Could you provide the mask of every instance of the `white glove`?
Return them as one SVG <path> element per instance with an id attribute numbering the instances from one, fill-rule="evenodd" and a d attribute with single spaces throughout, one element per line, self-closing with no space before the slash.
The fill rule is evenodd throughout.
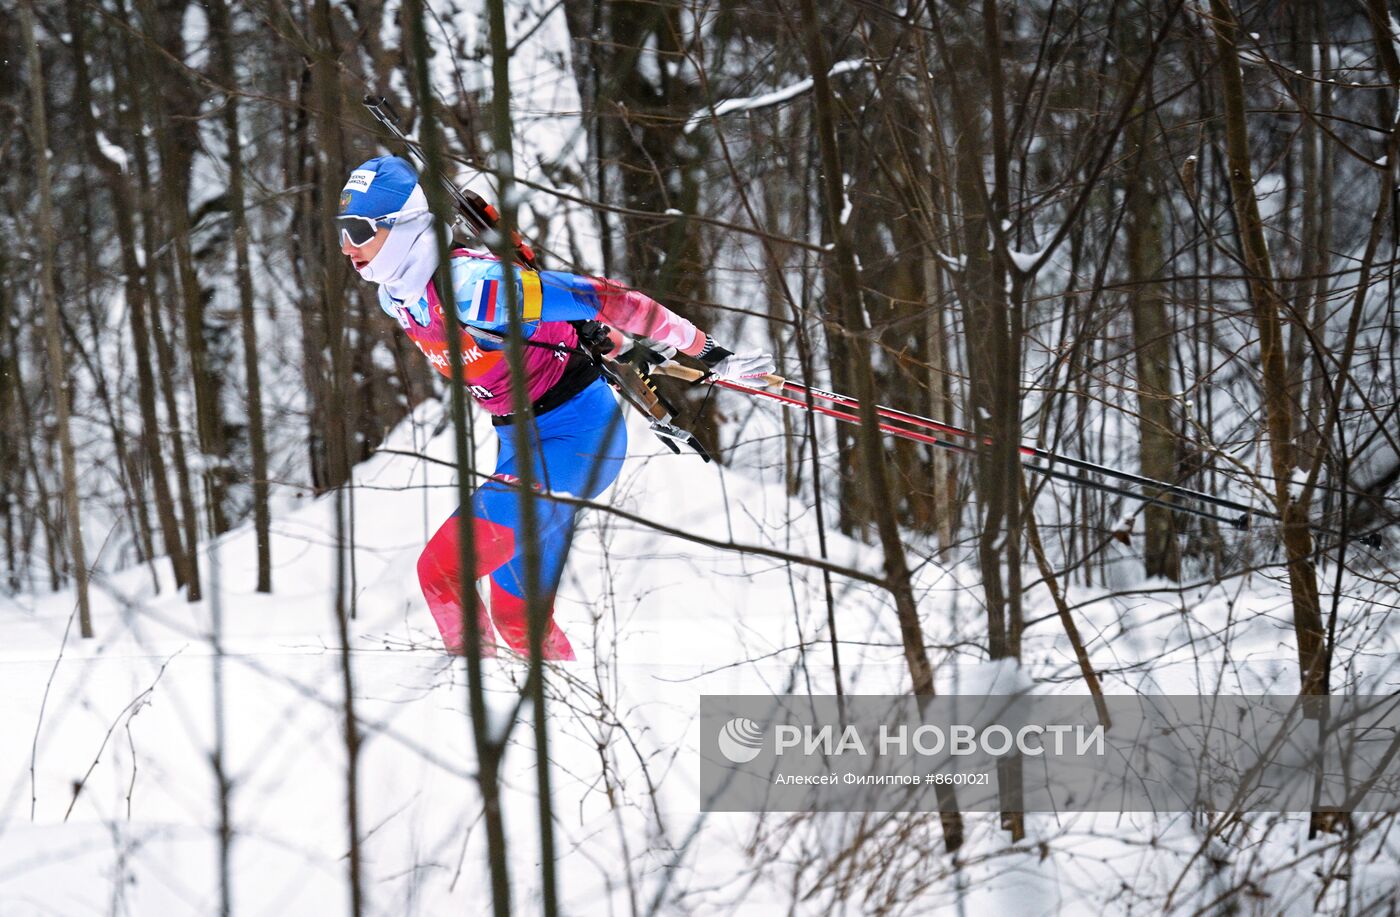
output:
<path id="1" fill-rule="evenodd" d="M 758 379 L 775 371 L 776 367 L 771 353 L 753 351 L 741 354 L 730 354 L 710 367 L 710 371 L 715 377 L 732 381 L 740 381 Z"/>

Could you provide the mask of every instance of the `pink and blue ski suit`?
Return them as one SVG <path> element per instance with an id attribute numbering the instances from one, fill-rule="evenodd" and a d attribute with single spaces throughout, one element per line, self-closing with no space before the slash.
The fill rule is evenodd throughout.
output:
<path id="1" fill-rule="evenodd" d="M 533 478 L 541 492 L 593 499 L 616 479 L 625 457 L 628 437 L 616 401 L 591 361 L 578 351 L 577 333 L 570 322 L 595 319 L 617 329 L 694 354 L 704 347 L 707 337 L 692 324 L 643 294 L 606 280 L 566 273 L 517 269 L 516 296 L 528 343 L 524 352 L 525 383 L 533 408 L 529 432 Z M 527 652 L 526 585 L 520 534 L 521 493 L 514 484 L 518 470 L 512 427 L 510 377 L 504 344 L 481 340 L 463 329 L 461 347 L 466 385 L 477 402 L 493 416 L 499 448 L 494 475 L 475 492 L 470 507 L 476 557 L 472 580 L 490 575 L 490 616 L 481 615 L 483 642 L 489 644 L 491 623 L 510 647 Z M 458 559 L 459 508 L 430 539 L 417 564 L 422 591 L 449 651 L 461 652 L 463 644 L 462 579 Z M 508 331 L 502 267 L 494 256 L 458 249 L 452 259 L 453 294 L 460 323 L 504 338 Z M 536 592 L 547 597 L 550 609 L 542 657 L 572 660 L 572 646 L 554 621 L 552 605 L 573 530 L 576 507 L 546 498 L 535 500 L 540 566 Z M 434 366 L 450 378 L 446 318 L 431 282 L 416 302 L 397 302 L 381 287 L 380 302 Z"/>

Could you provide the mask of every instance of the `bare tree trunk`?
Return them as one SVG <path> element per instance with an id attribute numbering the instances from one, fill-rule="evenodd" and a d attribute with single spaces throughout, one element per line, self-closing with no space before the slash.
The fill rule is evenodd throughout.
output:
<path id="1" fill-rule="evenodd" d="M 1006 657 L 1009 651 L 1008 594 L 1004 567 L 1010 562 L 1005 555 L 1003 534 L 1008 514 L 1007 450 L 1015 445 L 1006 441 L 1001 379 L 1011 370 L 1005 365 L 1009 349 L 1007 318 L 1010 308 L 1006 292 L 1006 272 L 992 244 L 990 202 L 984 180 L 984 163 L 987 152 L 980 106 L 969 95 L 976 87 L 968 84 L 981 67 L 981 53 L 968 34 L 958 34 L 940 48 L 948 71 L 964 74 L 960 87 L 952 93 L 957 132 L 954 154 L 955 183 L 961 228 L 962 268 L 958 275 L 967 361 L 969 408 L 967 414 L 979 441 L 991 445 L 978 451 L 975 461 L 974 489 L 979 519 L 978 556 L 987 613 L 989 653 L 994 660 Z M 966 12 L 955 22 L 957 27 L 969 31 Z M 941 23 L 936 36 L 942 37 Z"/>
<path id="2" fill-rule="evenodd" d="M 88 324 L 84 330 L 76 321 L 77 309 L 59 314 L 70 363 L 76 358 L 92 379 L 92 391 L 111 429 L 115 475 L 123 497 L 122 520 L 130 527 L 137 546 L 138 562 L 147 564 L 155 555 L 155 551 L 142 472 L 130 446 L 120 390 L 114 398 L 106 360 L 93 358 L 87 343 L 102 340 L 106 333 L 105 310 L 99 306 L 101 283 L 101 261 L 97 247 L 100 236 L 97 227 L 101 221 L 96 214 L 95 172 L 86 161 L 87 147 L 80 151 L 81 170 L 78 181 L 81 214 L 80 235 L 82 275 L 82 314 Z M 123 375 L 123 361 L 119 356 L 112 368 L 119 383 Z M 79 297 L 76 292 L 62 291 L 61 295 L 70 303 Z M 158 590 L 160 581 L 151 562 L 153 585 Z"/>
<path id="3" fill-rule="evenodd" d="M 816 123 L 822 166 L 821 191 L 829 233 L 834 244 L 832 278 L 836 289 L 828 289 L 828 299 L 834 292 L 841 302 L 841 324 L 848 339 L 860 416 L 859 443 L 865 466 L 864 482 L 884 553 L 887 587 L 894 598 L 906 663 L 912 679 L 914 695 L 925 698 L 934 696 L 934 673 L 924 643 L 912 581 L 899 530 L 875 406 L 876 398 L 870 352 L 871 333 L 866 320 L 858 269 L 848 229 L 839 216 L 845 210 L 840 154 L 837 145 L 827 49 L 822 36 L 813 0 L 800 0 L 799 8 L 809 70 L 812 75 Z M 962 842 L 961 814 L 940 794 L 940 809 L 946 850 L 958 850 Z"/>
<path id="4" fill-rule="evenodd" d="M 254 522 L 257 552 L 256 592 L 271 593 L 270 521 L 268 502 L 269 492 L 266 440 L 263 415 L 257 338 L 244 186 L 244 169 L 234 59 L 231 44 L 231 24 L 226 0 L 208 0 L 207 6 L 220 78 L 225 87 L 224 122 L 229 173 L 228 200 L 233 232 L 247 394 Z"/>
<path id="5" fill-rule="evenodd" d="M 160 256 L 156 239 L 159 232 L 159 219 L 151 185 L 150 164 L 142 129 L 146 122 L 141 87 L 154 84 L 148 66 L 148 52 L 125 43 L 134 78 L 125 81 L 126 96 L 133 125 L 132 141 L 139 192 L 145 284 L 143 302 L 149 302 L 150 338 L 155 344 L 156 372 L 170 440 L 184 534 L 183 543 L 186 574 L 186 597 L 189 602 L 196 602 L 202 599 L 198 552 L 198 520 L 175 392 L 176 364 L 169 340 L 164 332 L 158 283 Z M 131 15 L 122 0 L 118 0 L 118 13 L 123 19 Z M 151 435 L 159 437 L 157 429 L 151 428 Z"/>
<path id="6" fill-rule="evenodd" d="M 22 514 L 30 522 L 25 528 L 23 539 L 23 555 L 27 558 L 32 557 L 35 528 L 42 528 L 50 589 L 55 592 L 62 587 L 61 565 L 59 548 L 62 537 L 55 515 L 46 478 L 52 462 L 46 467 L 41 458 L 42 454 L 37 447 L 35 432 L 46 430 L 47 426 L 37 423 L 31 411 L 18 370 L 21 341 L 18 324 L 9 322 L 0 322 L 6 333 L 9 351 L 16 366 L 14 378 L 19 436 L 15 436 L 15 443 L 23 443 L 23 448 L 15 450 L 20 459 L 16 467 L 21 471 L 17 489 L 21 495 L 30 496 L 25 487 L 25 474 L 32 476 L 37 497 L 38 511 Z M 0 267 L 5 264 L 0 258 Z M 31 565 L 26 561 L 26 570 Z"/>
<path id="7" fill-rule="evenodd" d="M 1295 320 L 1311 323 L 1315 340 L 1322 341 L 1325 333 L 1329 287 L 1330 252 L 1333 220 L 1334 148 L 1323 140 L 1322 133 L 1312 119 L 1305 119 L 1303 138 L 1307 146 L 1304 156 L 1304 194 L 1317 199 L 1314 206 L 1315 220 L 1312 233 L 1304 239 L 1305 252 L 1315 253 L 1303 271 L 1308 296 Z M 1315 369 L 1308 390 L 1306 418 L 1303 423 L 1299 447 L 1307 454 L 1320 454 L 1320 432 L 1326 400 L 1327 379 L 1325 373 Z M 1311 64 L 1303 69 L 1321 84 L 1326 81 L 1331 70 L 1329 41 L 1325 24 L 1325 6 L 1317 5 L 1312 12 L 1313 21 L 1306 46 L 1316 53 L 1315 73 Z M 1316 92 L 1318 114 L 1324 121 L 1330 117 L 1333 101 L 1332 92 Z M 1311 80 L 1304 80 L 1304 101 L 1314 98 L 1314 88 Z M 1400 74 L 1393 74 L 1392 79 L 1400 80 Z"/>
<path id="8" fill-rule="evenodd" d="M 929 342 L 928 365 L 929 402 L 932 416 L 954 423 L 948 354 L 942 271 L 929 254 L 924 261 L 926 276 L 926 296 L 928 300 L 925 336 Z M 933 482 L 934 524 L 938 537 L 940 555 L 947 560 L 959 527 L 960 505 L 957 492 L 957 472 L 947 449 L 933 448 L 931 463 Z"/>
<path id="9" fill-rule="evenodd" d="M 532 422 L 525 364 L 523 323 L 519 303 L 513 240 L 518 208 L 515 190 L 508 44 L 504 0 L 487 0 L 492 66 L 492 134 L 498 193 L 501 200 L 497 252 L 506 273 L 503 285 L 508 322 L 507 359 L 510 367 L 512 410 L 518 421 L 512 425 L 519 483 L 522 494 L 520 535 L 525 545 L 523 564 L 530 658 L 526 690 L 531 700 L 539 821 L 542 901 L 544 917 L 557 917 L 558 893 L 552 806 L 551 777 L 552 764 L 548 755 L 548 727 L 542 654 L 550 597 L 543 594 L 539 580 L 541 568 L 531 436 Z M 679 265 L 697 239 L 681 220 L 660 279 L 662 289 L 673 289 L 682 281 Z M 695 184 L 688 179 L 689 201 L 679 202 L 688 211 L 695 210 Z"/>
<path id="10" fill-rule="evenodd" d="M 791 255 L 789 246 L 775 240 L 763 245 L 766 265 L 762 283 L 768 317 L 766 327 L 771 341 L 776 365 L 782 366 L 788 363 L 788 340 L 783 318 L 787 310 L 787 290 L 781 276 Z M 780 419 L 783 433 L 785 493 L 791 498 L 800 494 L 804 483 L 802 446 L 791 413 L 784 411 Z M 764 183 L 760 191 L 764 218 L 776 226 L 782 225 L 787 212 L 783 206 L 792 201 L 783 183 Z"/>
<path id="11" fill-rule="evenodd" d="M 1310 328 L 1311 298 L 1317 282 L 1318 264 L 1327 254 L 1315 246 L 1321 216 L 1318 206 L 1321 195 L 1318 183 L 1321 163 L 1318 154 L 1320 132 L 1314 119 L 1315 101 L 1312 80 L 1318 76 L 1298 80 L 1297 98 L 1300 111 L 1311 113 L 1301 118 L 1298 126 L 1299 166 L 1293 167 L 1293 144 L 1289 146 L 1289 161 L 1284 171 L 1287 191 L 1301 199 L 1302 219 L 1296 242 L 1296 256 L 1292 265 L 1298 279 L 1291 285 L 1290 308 L 1293 318 L 1288 329 L 1289 398 L 1294 407 L 1294 439 L 1302 456 L 1312 452 L 1308 422 L 1313 409 L 1307 402 L 1306 374 L 1309 339 L 1316 329 Z M 1301 74 L 1313 71 L 1312 51 L 1314 47 L 1311 13 L 1300 11 L 1301 15 L 1290 18 L 1293 67 Z"/>
<path id="12" fill-rule="evenodd" d="M 55 276 L 56 247 L 53 214 L 44 76 L 35 30 L 32 0 L 22 0 L 20 7 L 21 34 L 26 50 L 30 92 L 30 128 L 39 204 L 39 230 L 41 250 L 40 279 L 48 363 L 48 378 L 55 409 L 61 459 L 67 534 L 74 567 L 81 636 L 87 639 L 93 636 L 88 590 L 88 572 L 82 535 L 74 450 L 71 436 L 69 408 L 70 390 L 62 350 Z"/>
<path id="13" fill-rule="evenodd" d="M 18 592 L 22 586 L 20 558 L 29 556 L 28 545 L 24 533 L 24 521 L 27 516 L 32 521 L 36 514 L 24 512 L 24 482 L 26 465 L 23 461 L 21 443 L 27 441 L 29 432 L 21 423 L 24 394 L 22 387 L 16 330 L 13 323 L 0 320 L 0 514 L 3 524 L 5 578 L 3 588 L 10 592 Z M 4 279 L 8 277 L 5 253 L 0 252 L 0 317 L 11 313 L 10 290 Z"/>
<path id="14" fill-rule="evenodd" d="M 926 238 L 922 259 L 926 316 L 928 409 L 929 415 L 956 424 L 953 353 L 947 341 L 951 333 L 945 273 L 948 267 L 941 259 L 948 257 L 956 261 L 960 252 L 959 240 L 951 225 L 954 196 L 953 184 L 950 180 L 949 152 L 943 138 L 944 124 L 931 97 L 926 107 L 928 126 L 923 135 L 920 152 L 920 166 L 928 172 L 928 181 L 917 184 Z M 959 471 L 947 449 L 933 448 L 931 463 L 935 524 L 941 556 L 946 560 L 961 527 L 962 502 L 959 498 Z M 919 47 L 918 70 L 930 74 L 932 67 L 926 46 Z"/>
<path id="15" fill-rule="evenodd" d="M 1006 132 L 999 9 L 993 1 L 981 6 L 981 48 L 976 41 L 974 16 L 966 4 L 958 6 L 946 20 L 951 39 L 945 35 L 945 22 L 933 8 L 934 37 L 954 85 L 951 92 L 957 136 L 954 150 L 956 191 L 962 234 L 963 265 L 958 275 L 966 345 L 970 419 L 980 445 L 976 454 L 974 485 L 979 514 L 978 554 L 988 626 L 988 654 L 992 660 L 1019 659 L 1022 625 L 1021 597 L 1020 464 L 1020 344 L 1024 279 L 1019 272 L 1011 277 L 1002 246 L 995 243 L 996 226 L 1008 226 L 1009 147 Z M 1011 759 L 999 766 L 1002 824 L 1016 840 L 1024 835 L 1019 764 Z M 985 136 L 983 103 L 990 114 L 990 138 Z M 984 169 L 990 157 L 992 181 L 989 189 Z"/>
<path id="16" fill-rule="evenodd" d="M 76 74 L 75 93 L 84 142 L 89 152 L 89 158 L 103 174 L 106 186 L 112 195 L 112 207 L 122 260 L 125 298 L 137 378 L 137 397 L 142 423 L 142 458 L 149 463 L 157 515 L 165 551 L 169 555 L 177 588 L 191 582 L 192 576 L 176 513 L 160 438 L 152 358 L 147 327 L 145 290 L 142 279 L 145 270 L 137 257 L 138 243 L 133 217 L 137 208 L 128 177 L 121 165 L 107 157 L 98 146 L 89 87 L 85 33 L 76 0 L 68 0 L 69 25 L 73 36 Z"/>
<path id="17" fill-rule="evenodd" d="M 1244 266 L 1249 276 L 1250 297 L 1260 337 L 1260 360 L 1270 457 L 1288 567 L 1298 649 L 1302 695 L 1327 695 L 1330 676 L 1325 665 L 1324 636 L 1307 508 L 1290 493 L 1293 472 L 1292 409 L 1280 314 L 1285 307 L 1276 285 L 1253 184 L 1243 83 L 1237 52 L 1238 24 L 1226 0 L 1212 0 L 1211 6 L 1219 55 L 1230 185 L 1234 200 Z"/>
<path id="18" fill-rule="evenodd" d="M 95 360 L 89 352 L 85 342 L 100 339 L 104 329 L 92 296 L 98 285 L 90 275 L 83 286 L 88 325 L 87 332 L 83 333 L 60 313 L 60 320 L 70 364 L 75 358 L 93 379 L 93 396 L 100 405 L 111 431 L 115 471 L 123 498 L 122 516 L 133 528 L 138 547 L 139 561 L 144 563 L 155 554 L 146 511 L 146 500 L 140 474 L 129 447 L 123 415 L 108 383 L 108 376 L 101 360 Z M 89 272 L 98 262 L 94 252 L 88 251 L 83 253 L 86 268 Z"/>
<path id="19" fill-rule="evenodd" d="M 186 550 L 187 598 L 190 603 L 202 600 L 202 586 L 199 573 L 199 534 L 198 517 L 175 389 L 176 361 L 163 326 L 161 303 L 157 283 L 159 274 L 154 267 L 157 256 L 154 238 L 157 217 L 149 200 L 150 192 L 148 177 L 143 167 L 142 183 L 146 225 L 144 244 L 147 267 L 147 295 L 153 306 L 148 315 L 151 322 L 151 336 L 155 343 L 159 382 L 172 451 L 172 458 L 175 469 Z M 139 152 L 138 159 L 145 158 Z"/>
<path id="20" fill-rule="evenodd" d="M 593 196 L 601 206 L 596 211 L 604 276 L 612 276 L 619 261 L 612 217 L 607 208 L 610 196 L 607 119 L 600 116 L 601 100 L 605 95 L 604 87 L 606 66 L 596 38 L 603 35 L 604 3 L 600 0 L 589 2 L 567 2 L 563 4 L 567 24 L 574 47 L 571 55 L 572 67 L 587 125 L 588 142 L 592 155 L 593 172 L 588 177 L 592 185 Z"/>
<path id="21" fill-rule="evenodd" d="M 1178 477 L 1176 425 L 1171 410 L 1171 331 L 1162 289 L 1158 279 L 1163 261 L 1160 208 L 1152 172 L 1156 158 L 1150 155 L 1151 122 L 1145 111 L 1151 104 L 1145 101 L 1140 107 L 1138 129 L 1129 135 L 1130 150 L 1126 192 L 1127 228 L 1126 236 L 1134 349 L 1136 358 L 1140 469 L 1142 476 L 1173 483 Z M 1143 510 L 1145 533 L 1144 563 L 1146 576 L 1178 581 L 1180 577 L 1180 560 L 1174 512 L 1166 506 L 1146 505 Z M 1170 495 L 1161 494 L 1156 499 L 1170 503 Z"/>
<path id="22" fill-rule="evenodd" d="M 151 93 L 150 102 L 160 164 L 161 196 L 169 242 L 172 246 L 186 352 L 194 394 L 196 439 L 200 454 L 197 466 L 204 483 L 210 529 L 215 536 L 229 530 L 225 506 L 228 470 L 219 382 L 210 364 L 210 350 L 206 336 L 206 304 L 191 249 L 189 211 L 190 167 L 197 137 L 190 124 L 199 102 L 185 80 L 179 80 L 180 91 Z M 180 23 L 187 0 L 173 0 L 156 10 L 153 0 L 140 0 L 142 18 L 154 40 L 142 49 L 148 57 L 147 72 L 159 77 L 170 72 L 170 61 L 161 51 L 178 61 L 183 56 L 183 36 L 170 22 Z"/>
<path id="23" fill-rule="evenodd" d="M 26 390 L 25 380 L 21 374 L 22 337 L 20 323 L 0 320 L 0 330 L 4 335 L 6 357 L 0 364 L 9 383 L 10 404 L 0 397 L 0 404 L 8 408 L 4 415 L 13 434 L 8 438 L 15 464 L 4 466 L 16 474 L 12 484 L 19 525 L 18 551 L 8 550 L 12 589 L 17 591 L 25 584 L 34 590 L 33 562 L 36 532 L 42 529 L 49 589 L 56 592 L 63 584 L 59 547 L 63 539 L 47 482 L 53 463 L 45 464 L 36 440 L 40 432 L 47 432 L 49 425 L 38 423 L 30 408 L 31 395 Z M 6 276 L 7 258 L 0 252 L 0 277 Z M 13 299 L 0 299 L 0 312 L 13 304 Z M 24 559 L 23 571 L 27 575 L 21 580 L 17 554 Z M 29 478 L 33 481 L 32 490 L 26 485 Z"/>
<path id="24" fill-rule="evenodd" d="M 326 356 L 330 348 L 325 301 L 325 268 L 318 265 L 325 252 L 318 254 L 320 236 L 316 230 L 320 215 L 317 203 L 320 184 L 335 180 L 324 177 L 315 135 L 308 124 L 299 128 L 298 163 L 301 181 L 313 189 L 299 196 L 298 237 L 306 248 L 307 275 L 298 315 L 302 356 L 302 371 L 308 405 L 307 444 L 313 490 L 320 495 L 341 483 L 332 471 L 329 455 L 329 432 L 321 419 L 340 406 L 333 406 L 328 378 L 331 371 Z M 313 68 L 308 64 L 299 107 L 309 113 L 316 90 L 310 77 Z"/>
<path id="25" fill-rule="evenodd" d="M 493 913 L 498 917 L 508 917 L 511 911 L 508 850 L 501 799 L 500 775 L 505 748 L 505 736 L 492 736 L 487 713 L 481 660 L 482 634 L 476 583 L 462 575 L 458 605 L 463 616 L 465 657 L 470 721 L 476 755 L 476 780 L 482 799 Z M 458 470 L 457 483 L 459 506 L 469 509 L 472 497 L 472 455 L 461 329 L 456 308 L 444 309 L 451 380 L 449 392 Z M 441 173 L 440 141 L 427 60 L 424 0 L 411 0 L 405 5 L 415 62 L 412 84 L 423 120 L 420 131 L 429 168 Z M 458 562 L 460 570 L 476 570 L 475 528 L 465 512 L 458 512 Z M 439 267 L 434 281 L 439 291 L 452 291 L 449 243 L 445 227 L 439 227 Z M 433 214 L 445 224 L 453 207 L 438 182 L 431 180 L 423 184 Z M 530 592 L 527 584 L 527 613 L 533 621 L 534 612 L 528 601 Z M 449 293 L 439 299 L 452 304 L 456 298 Z M 511 238 L 503 226 L 503 238 Z"/>
<path id="26" fill-rule="evenodd" d="M 344 396 L 349 387 L 344 328 L 344 262 L 333 227 L 338 205 L 334 186 L 344 173 L 345 155 L 342 132 L 342 93 L 335 25 L 329 0 L 315 0 L 312 9 L 312 83 L 319 110 L 315 114 L 317 163 L 326 167 L 312 196 L 317 201 L 315 235 L 322 243 L 319 284 L 330 363 L 326 402 L 331 408 L 326 420 L 326 464 L 333 492 L 335 527 L 335 591 L 333 612 L 340 642 L 346 772 L 346 810 L 349 851 L 347 859 L 352 913 L 357 917 L 365 910 L 358 779 L 361 741 L 356 710 L 350 641 L 347 554 L 347 482 L 351 474 Z"/>
<path id="27" fill-rule="evenodd" d="M 242 147 L 237 109 L 239 96 L 233 91 L 235 72 L 231 47 L 231 24 L 226 0 L 208 0 L 207 7 L 219 76 L 225 85 L 224 118 L 229 172 L 228 205 L 232 221 L 244 349 L 253 480 L 252 484 L 258 564 L 256 591 L 271 593 L 271 573 L 267 470 L 244 197 Z M 232 912 L 232 881 L 231 868 L 234 837 L 231 806 L 233 787 L 226 761 L 227 736 L 225 710 L 223 623 L 223 598 L 219 554 L 211 555 L 210 577 L 211 585 L 210 609 L 213 651 L 214 746 L 210 757 L 216 788 L 219 817 L 218 867 L 220 883 L 220 917 L 228 917 Z"/>

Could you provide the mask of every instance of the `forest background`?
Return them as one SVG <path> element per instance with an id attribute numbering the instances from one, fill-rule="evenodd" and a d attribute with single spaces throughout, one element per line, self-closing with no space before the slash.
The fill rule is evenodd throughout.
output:
<path id="1" fill-rule="evenodd" d="M 0 9 L 0 28 L 23 39 L 0 70 L 0 195 L 0 590 L 17 599 L 71 588 L 83 637 L 95 632 L 88 591 L 105 577 L 144 566 L 151 591 L 199 603 L 212 589 L 205 545 L 246 530 L 257 553 L 242 589 L 273 593 L 278 515 L 319 496 L 352 510 L 355 466 L 382 452 L 394 429 L 447 392 L 339 253 L 331 219 L 345 174 L 365 158 L 396 150 L 359 99 L 387 95 L 421 137 L 426 84 L 451 175 L 493 200 L 510 184 L 507 212 L 551 268 L 610 276 L 643 290 L 730 342 L 771 350 L 789 376 L 975 430 L 971 456 L 787 411 L 757 422 L 752 404 L 670 384 L 685 420 L 730 470 L 768 474 L 786 496 L 813 510 L 822 553 L 827 532 L 873 546 L 878 560 L 855 570 L 819 554 L 781 558 L 823 574 L 826 631 L 784 652 L 842 672 L 833 581 L 849 577 L 879 596 L 904 690 L 930 695 L 945 662 L 1030 664 L 1028 630 L 1051 631 L 1059 681 L 1090 691 L 1175 656 L 1179 642 L 1115 668 L 1092 660 L 1113 638 L 1102 620 L 1086 626 L 1080 608 L 1152 593 L 1189 615 L 1194 595 L 1272 587 L 1276 647 L 1290 662 L 1268 686 L 1308 694 L 1385 687 L 1395 649 L 1395 550 L 1356 540 L 1393 523 L 1400 464 L 1396 282 L 1400 27 L 1381 0 L 1347 3 L 1122 2 L 643 2 L 636 0 L 405 3 L 256 0 L 26 0 Z M 1149 504 L 1028 472 L 1015 445 L 1022 441 L 1260 508 L 1246 529 L 1231 517 L 1190 515 L 1170 493 Z M 340 510 L 325 538 L 336 545 L 335 617 L 343 625 L 357 615 L 355 542 L 366 521 Z M 931 567 L 960 571 L 975 622 L 947 634 L 920 576 Z M 1357 826 L 1314 813 L 1308 837 L 1356 837 Z M 946 851 L 964 843 L 962 820 L 945 812 L 936 830 Z M 1012 797 L 999 824 L 1012 844 L 1027 834 Z M 511 78 L 492 77 L 504 47 Z"/>

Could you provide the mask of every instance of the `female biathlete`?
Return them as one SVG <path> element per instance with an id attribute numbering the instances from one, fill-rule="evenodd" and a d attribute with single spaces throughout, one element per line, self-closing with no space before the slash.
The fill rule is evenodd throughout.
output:
<path id="1" fill-rule="evenodd" d="M 773 372 L 770 354 L 731 354 L 685 319 L 644 295 L 607 280 L 560 272 L 519 270 L 515 297 L 525 333 L 524 382 L 533 406 L 528 419 L 534 480 L 542 492 L 593 499 L 617 479 L 626 453 L 626 434 L 616 400 L 590 358 L 581 350 L 573 321 L 597 320 L 611 327 L 614 359 L 631 347 L 630 334 L 699 359 L 716 377 L 745 380 Z M 502 266 L 494 255 L 459 249 L 451 256 L 453 299 L 463 330 L 460 350 L 469 394 L 492 416 L 499 443 L 495 473 L 474 493 L 470 508 L 477 557 L 472 582 L 490 574 L 490 590 L 481 619 L 484 652 L 493 653 L 492 623 L 504 643 L 517 651 L 528 652 L 523 550 L 518 531 L 521 496 L 515 484 L 517 468 L 511 425 L 511 378 L 502 342 L 508 328 Z M 342 250 L 361 277 L 378 285 L 380 304 L 439 371 L 451 378 L 445 318 L 432 280 L 439 261 L 438 235 L 415 170 L 401 158 L 378 156 L 354 170 L 342 190 L 337 221 Z M 426 544 L 417 566 L 422 591 L 449 653 L 462 653 L 464 644 L 458 545 L 459 507 Z M 575 506 L 546 498 L 535 502 L 540 562 L 536 593 L 547 596 L 549 607 L 542 659 L 573 660 L 571 644 L 553 620 L 553 602 L 575 522 Z"/>

